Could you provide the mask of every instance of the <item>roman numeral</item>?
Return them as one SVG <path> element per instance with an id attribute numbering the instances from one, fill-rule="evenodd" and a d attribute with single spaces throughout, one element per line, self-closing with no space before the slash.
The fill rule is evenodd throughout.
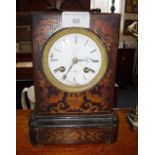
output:
<path id="1" fill-rule="evenodd" d="M 92 62 L 99 62 L 99 60 L 92 60 Z"/>
<path id="2" fill-rule="evenodd" d="M 76 78 L 74 77 L 73 76 L 73 81 L 76 82 Z"/>
<path id="3" fill-rule="evenodd" d="M 88 42 L 88 39 L 84 44 L 84 46 L 86 46 Z"/>
<path id="4" fill-rule="evenodd" d="M 53 70 L 55 71 L 53 72 L 57 73 L 59 71 L 59 67 Z"/>
<path id="5" fill-rule="evenodd" d="M 76 35 L 74 38 L 74 43 L 76 44 L 78 40 Z"/>
<path id="6" fill-rule="evenodd" d="M 92 53 L 93 53 L 97 50 L 95 49 L 91 51 L 89 52 Z"/>
<path id="7" fill-rule="evenodd" d="M 58 61 L 58 59 L 52 59 L 54 58 L 50 59 L 50 60 L 56 62 L 54 61 Z"/>
<path id="8" fill-rule="evenodd" d="M 55 48 L 54 49 L 55 51 L 60 52 L 61 52 L 59 49 Z"/>
<path id="9" fill-rule="evenodd" d="M 67 42 L 66 39 L 63 39 L 62 42 L 64 46 L 67 46 Z"/>
<path id="10" fill-rule="evenodd" d="M 87 78 L 83 75 L 84 80 L 87 80 Z"/>

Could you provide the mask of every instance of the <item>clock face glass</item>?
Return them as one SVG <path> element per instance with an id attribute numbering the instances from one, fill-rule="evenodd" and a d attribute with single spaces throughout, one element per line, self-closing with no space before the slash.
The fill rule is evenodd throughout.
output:
<path id="1" fill-rule="evenodd" d="M 45 72 L 48 78 L 51 82 L 53 84 L 61 89 L 73 92 L 85 90 L 95 84 L 101 78 L 103 73 L 105 72 L 107 65 L 107 56 L 106 49 L 102 44 L 99 38 L 95 39 L 94 38 L 94 37 L 98 37 L 92 32 L 87 30 L 79 31 L 81 32 L 77 31 L 79 29 L 70 29 L 73 31 L 60 31 L 52 40 L 52 36 L 51 38 L 47 43 L 44 50 L 43 55 L 43 64 Z M 100 71 L 103 70 L 105 71 Z"/>

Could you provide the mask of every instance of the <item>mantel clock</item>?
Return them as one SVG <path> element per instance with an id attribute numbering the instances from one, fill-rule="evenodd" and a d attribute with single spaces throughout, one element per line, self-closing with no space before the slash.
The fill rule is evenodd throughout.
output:
<path id="1" fill-rule="evenodd" d="M 116 140 L 118 122 L 116 114 L 112 111 L 113 105 L 115 74 L 116 58 L 119 30 L 119 24 L 120 16 L 116 14 L 90 13 L 88 17 L 89 23 L 87 27 L 75 25 L 63 26 L 62 12 L 34 12 L 32 15 L 32 28 L 33 50 L 34 78 L 36 101 L 36 105 L 29 123 L 30 129 L 30 138 L 32 143 L 35 144 L 86 143 L 110 143 Z"/>

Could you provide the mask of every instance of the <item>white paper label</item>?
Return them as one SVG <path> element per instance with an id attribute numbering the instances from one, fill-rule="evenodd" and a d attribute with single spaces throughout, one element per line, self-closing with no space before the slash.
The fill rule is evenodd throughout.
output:
<path id="1" fill-rule="evenodd" d="M 63 28 L 68 27 L 82 27 L 89 28 L 90 18 L 90 14 L 87 12 L 63 12 L 62 15 L 62 26 Z"/>

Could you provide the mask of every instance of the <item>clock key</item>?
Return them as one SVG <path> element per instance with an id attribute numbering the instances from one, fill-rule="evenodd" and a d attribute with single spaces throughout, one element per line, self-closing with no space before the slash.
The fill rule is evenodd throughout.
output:
<path id="1" fill-rule="evenodd" d="M 92 62 L 99 62 L 99 60 L 96 60 L 92 59 Z"/>
<path id="2" fill-rule="evenodd" d="M 86 67 L 82 70 L 86 73 L 90 72 L 89 71 L 89 68 L 87 67 Z"/>
<path id="3" fill-rule="evenodd" d="M 64 66 L 62 66 L 59 68 L 60 72 L 64 72 L 66 70 Z"/>
<path id="4" fill-rule="evenodd" d="M 55 71 L 53 72 L 57 73 L 59 70 L 59 68 L 57 68 L 53 70 Z"/>

